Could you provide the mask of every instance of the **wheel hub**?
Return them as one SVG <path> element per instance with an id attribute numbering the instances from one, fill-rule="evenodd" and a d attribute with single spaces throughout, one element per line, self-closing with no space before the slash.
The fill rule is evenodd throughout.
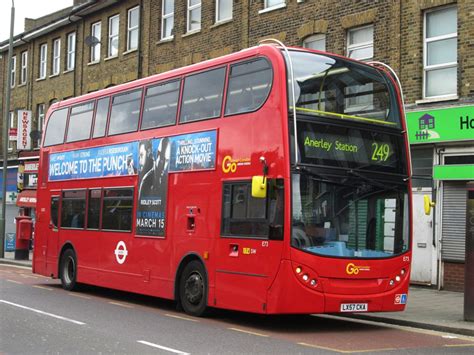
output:
<path id="1" fill-rule="evenodd" d="M 202 277 L 199 273 L 192 273 L 188 278 L 185 283 L 185 294 L 186 298 L 190 303 L 194 304 L 198 304 L 201 300 L 203 296 L 204 290 L 204 285 Z"/>

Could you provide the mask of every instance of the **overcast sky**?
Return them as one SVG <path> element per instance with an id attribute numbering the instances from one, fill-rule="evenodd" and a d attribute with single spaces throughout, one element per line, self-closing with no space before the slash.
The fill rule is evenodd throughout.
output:
<path id="1" fill-rule="evenodd" d="M 25 17 L 32 18 L 38 18 L 66 7 L 72 6 L 74 0 L 14 0 L 15 6 L 15 20 L 14 35 L 18 34 L 24 31 L 24 21 Z M 11 0 L 0 0 L 0 42 L 9 39 L 10 30 Z"/>

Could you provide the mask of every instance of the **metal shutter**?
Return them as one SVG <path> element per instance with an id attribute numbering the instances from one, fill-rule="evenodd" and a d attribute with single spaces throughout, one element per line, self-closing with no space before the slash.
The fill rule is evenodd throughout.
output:
<path id="1" fill-rule="evenodd" d="M 464 262 L 465 258 L 466 215 L 467 191 L 467 187 L 465 182 L 443 182 L 442 224 L 442 259 L 445 260 Z"/>

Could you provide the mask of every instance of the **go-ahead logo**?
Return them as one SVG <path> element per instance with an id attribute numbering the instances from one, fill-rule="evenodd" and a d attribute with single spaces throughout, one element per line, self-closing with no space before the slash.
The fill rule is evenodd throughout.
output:
<path id="1" fill-rule="evenodd" d="M 355 275 L 359 274 L 360 271 L 370 271 L 370 266 L 359 266 L 352 263 L 348 263 L 346 267 L 346 273 L 349 275 Z"/>
<path id="2" fill-rule="evenodd" d="M 235 173 L 238 167 L 241 166 L 249 166 L 250 164 L 250 158 L 233 159 L 230 155 L 228 155 L 223 158 L 222 164 L 222 168 L 223 172 L 227 174 L 230 173 Z"/>
<path id="3" fill-rule="evenodd" d="M 123 241 L 119 241 L 114 252 L 116 259 L 119 264 L 123 264 L 125 261 L 128 254 L 127 247 L 126 249 L 126 245 Z"/>

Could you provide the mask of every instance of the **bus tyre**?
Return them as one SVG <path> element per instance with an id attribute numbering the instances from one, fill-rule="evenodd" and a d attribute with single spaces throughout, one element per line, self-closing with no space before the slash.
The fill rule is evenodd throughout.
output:
<path id="1" fill-rule="evenodd" d="M 63 289 L 70 291 L 76 289 L 77 289 L 76 276 L 77 278 L 77 261 L 75 253 L 72 249 L 67 249 L 63 254 L 61 258 L 60 267 L 60 276 L 61 282 Z"/>
<path id="2" fill-rule="evenodd" d="M 196 260 L 194 260 L 186 265 L 181 275 L 179 286 L 179 291 L 180 303 L 184 311 L 188 314 L 195 316 L 200 316 L 204 314 L 207 306 L 207 295 L 208 291 L 206 273 L 203 264 Z"/>

